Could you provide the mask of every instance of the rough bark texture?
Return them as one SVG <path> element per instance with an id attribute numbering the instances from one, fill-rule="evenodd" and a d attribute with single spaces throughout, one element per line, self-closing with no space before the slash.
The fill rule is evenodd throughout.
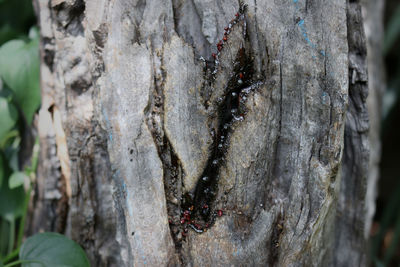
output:
<path id="1" fill-rule="evenodd" d="M 366 255 L 358 253 L 367 249 L 367 237 L 365 236 L 366 210 L 365 200 L 367 188 L 367 182 L 369 159 L 369 142 L 368 138 L 369 122 L 366 100 L 368 95 L 367 54 L 367 50 L 361 11 L 361 6 L 355 1 L 350 1 L 347 6 L 347 26 L 349 50 L 349 94 L 348 109 L 346 115 L 346 123 L 344 133 L 344 147 L 341 170 L 341 187 L 336 218 L 335 243 L 335 253 L 341 256 L 335 257 L 334 266 L 366 266 Z"/>
<path id="2" fill-rule="evenodd" d="M 42 88 L 43 100 L 39 124 L 41 147 L 41 160 L 30 231 L 55 230 L 66 233 L 85 248 L 94 266 L 175 266 L 361 266 L 365 264 L 365 197 L 368 162 L 368 118 L 365 103 L 367 92 L 366 51 L 360 6 L 357 1 L 334 0 L 316 1 L 297 0 L 275 1 L 245 1 L 248 10 L 241 12 L 238 1 L 132 0 L 37 0 L 42 39 Z M 201 235 L 190 229 L 187 234 L 180 220 L 185 209 L 185 192 L 193 195 L 194 212 L 209 206 L 212 214 L 223 211 L 223 216 L 210 219 L 211 226 Z M 222 46 L 216 46 L 227 26 L 230 34 Z M 205 173 L 213 179 L 208 183 L 201 182 Z M 196 215 L 196 219 L 207 221 L 207 216 Z M 211 194 L 201 193 L 211 188 Z"/>

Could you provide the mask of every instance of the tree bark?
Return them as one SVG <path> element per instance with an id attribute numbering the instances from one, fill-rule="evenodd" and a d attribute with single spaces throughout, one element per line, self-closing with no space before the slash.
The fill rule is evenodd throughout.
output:
<path id="1" fill-rule="evenodd" d="M 365 205 L 369 149 L 368 133 L 366 47 L 359 1 L 330 0 L 322 1 L 245 1 L 246 8 L 235 1 L 166 0 L 138 1 L 37 0 L 42 39 L 41 48 L 42 107 L 39 116 L 41 154 L 30 231 L 51 230 L 65 233 L 83 246 L 94 266 L 326 266 L 364 266 L 366 262 L 366 237 L 364 233 L 367 219 Z M 181 221 L 190 212 L 191 219 Z"/>
<path id="2" fill-rule="evenodd" d="M 335 251 L 334 266 L 367 266 L 366 253 L 359 253 L 367 250 L 367 238 L 366 233 L 367 207 L 365 204 L 368 178 L 369 152 L 369 141 L 368 137 L 369 125 L 369 121 L 366 100 L 368 95 L 367 50 L 361 11 L 361 6 L 356 2 L 351 2 L 347 4 L 347 27 L 349 51 L 349 92 L 348 106 L 346 114 L 346 122 L 344 132 L 344 146 L 341 170 L 341 181 L 336 218 L 335 231 Z"/>

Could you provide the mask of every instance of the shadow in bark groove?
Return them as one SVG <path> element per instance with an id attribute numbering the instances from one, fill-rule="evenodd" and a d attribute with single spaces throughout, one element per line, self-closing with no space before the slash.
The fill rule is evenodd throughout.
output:
<path id="1" fill-rule="evenodd" d="M 234 18 L 226 27 L 223 38 L 217 44 L 217 53 L 212 53 L 213 61 L 204 61 L 205 65 L 204 71 L 205 75 L 205 82 L 203 86 L 203 96 L 207 96 L 207 87 L 215 91 L 222 91 L 222 95 L 213 101 L 211 97 L 204 102 L 207 109 L 209 105 L 216 108 L 213 115 L 210 116 L 216 118 L 216 125 L 211 127 L 211 134 L 214 139 L 210 147 L 207 163 L 199 179 L 193 192 L 188 192 L 183 196 L 181 206 L 181 216 L 180 223 L 184 229 L 182 233 L 185 237 L 189 227 L 198 233 L 203 233 L 214 224 L 216 217 L 224 215 L 222 210 L 215 210 L 214 205 L 218 191 L 218 184 L 220 168 L 224 164 L 225 156 L 229 146 L 230 138 L 235 123 L 243 121 L 246 111 L 245 104 L 248 96 L 260 86 L 262 82 L 253 79 L 254 71 L 254 58 L 249 48 L 250 47 L 246 29 L 245 5 L 240 2 L 240 7 Z M 221 69 L 220 62 L 220 57 L 225 51 L 230 52 L 232 66 L 230 71 Z M 219 71 L 228 72 L 227 82 L 225 86 L 222 90 L 218 88 L 221 84 L 215 81 L 219 79 Z M 232 51 L 231 47 L 228 41 L 231 37 L 240 39 L 232 41 L 240 43 L 237 51 Z M 235 31 L 243 33 L 238 35 L 229 35 Z M 224 46 L 229 48 L 231 50 L 226 50 Z"/>

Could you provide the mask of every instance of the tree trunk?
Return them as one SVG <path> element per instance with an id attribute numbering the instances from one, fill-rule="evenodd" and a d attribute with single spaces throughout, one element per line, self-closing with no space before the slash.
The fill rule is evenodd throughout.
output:
<path id="1" fill-rule="evenodd" d="M 365 209 L 369 147 L 368 137 L 366 47 L 359 1 L 329 0 L 247 1 L 242 5 L 235 1 L 127 0 L 36 0 L 42 38 L 41 48 L 42 106 L 39 116 L 41 158 L 31 217 L 30 231 L 51 230 L 65 233 L 83 246 L 94 266 L 329 266 L 362 266 L 366 264 Z"/>

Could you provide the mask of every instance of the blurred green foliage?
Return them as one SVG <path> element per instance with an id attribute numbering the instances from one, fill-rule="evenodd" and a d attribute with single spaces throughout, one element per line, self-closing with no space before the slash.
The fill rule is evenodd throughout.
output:
<path id="1" fill-rule="evenodd" d="M 19 39 L 11 40 L 2 45 L 0 49 L 0 74 L 4 83 L 12 92 L 12 96 L 19 108 L 22 110 L 24 116 L 29 126 L 32 121 L 33 116 L 39 106 L 40 102 L 39 75 L 39 56 L 38 51 L 39 35 L 36 28 L 32 28 L 29 34 L 30 38 L 27 42 Z"/>
<path id="2" fill-rule="evenodd" d="M 6 267 L 23 264 L 25 266 L 83 266 L 89 266 L 89 262 L 82 248 L 74 242 L 61 235 L 53 233 L 42 233 L 29 238 L 22 244 L 26 217 L 32 184 L 35 179 L 36 168 L 38 156 L 38 139 L 33 147 L 30 166 L 20 166 L 19 154 L 21 147 L 21 140 L 26 136 L 25 132 L 30 130 L 34 116 L 40 105 L 39 44 L 39 30 L 34 26 L 35 22 L 31 0 L 0 0 L 0 266 Z"/>
<path id="3" fill-rule="evenodd" d="M 385 23 L 386 27 L 383 48 L 382 52 L 385 58 L 385 63 L 387 75 L 387 86 L 382 105 L 383 110 L 382 137 L 382 152 L 381 169 L 379 185 L 379 195 L 377 205 L 377 212 L 374 224 L 374 229 L 371 242 L 371 258 L 374 266 L 384 267 L 395 266 L 400 266 L 400 180 L 398 176 L 400 169 L 398 153 L 400 146 L 399 131 L 397 126 L 400 116 L 400 50 L 398 49 L 400 42 L 400 3 L 396 0 L 386 0 Z"/>
<path id="4" fill-rule="evenodd" d="M 26 34 L 31 27 L 36 23 L 36 20 L 33 12 L 32 1 L 24 0 L 0 0 L 0 44 L 2 44 L 9 40 L 17 38 L 26 38 Z"/>
<path id="5" fill-rule="evenodd" d="M 32 27 L 35 21 L 31 1 L 24 1 L 1 0 L 0 5 L 0 123 L 0 243 L 0 262 L 5 263 L 17 255 L 18 249 L 22 241 L 25 218 L 29 200 L 30 184 L 34 177 L 36 166 L 31 166 L 22 172 L 18 157 L 22 135 L 30 127 L 33 116 L 40 104 L 39 75 L 39 62 L 38 47 L 39 37 L 38 30 Z M 23 184 L 27 185 L 25 189 Z M 29 36 L 26 34 L 30 31 Z"/>
<path id="6" fill-rule="evenodd" d="M 70 266 L 89 267 L 90 265 L 85 253 L 81 247 L 71 240 L 60 234 L 56 233 L 41 233 L 27 239 L 21 247 L 19 257 L 19 262 L 31 262 L 31 264 L 26 264 L 23 266 L 38 266 L 34 263 L 41 263 L 45 266 Z"/>
<path id="7" fill-rule="evenodd" d="M 400 38 L 400 3 L 395 9 L 395 10 L 390 16 L 390 18 L 387 23 L 386 28 L 383 49 L 383 55 L 389 59 L 387 63 L 388 81 L 387 79 L 388 84 L 387 89 L 384 96 L 383 103 L 383 117 L 385 121 L 392 110 L 397 103 L 399 98 L 400 90 L 400 68 L 398 60 L 399 60 L 397 50 Z"/>
<path id="8" fill-rule="evenodd" d="M 399 39 L 400 35 L 400 5 L 399 5 L 389 21 L 388 25 L 387 23 L 386 31 L 384 39 L 384 46 L 383 51 L 384 55 L 387 55 L 390 50 L 391 50 L 398 39 Z"/>

